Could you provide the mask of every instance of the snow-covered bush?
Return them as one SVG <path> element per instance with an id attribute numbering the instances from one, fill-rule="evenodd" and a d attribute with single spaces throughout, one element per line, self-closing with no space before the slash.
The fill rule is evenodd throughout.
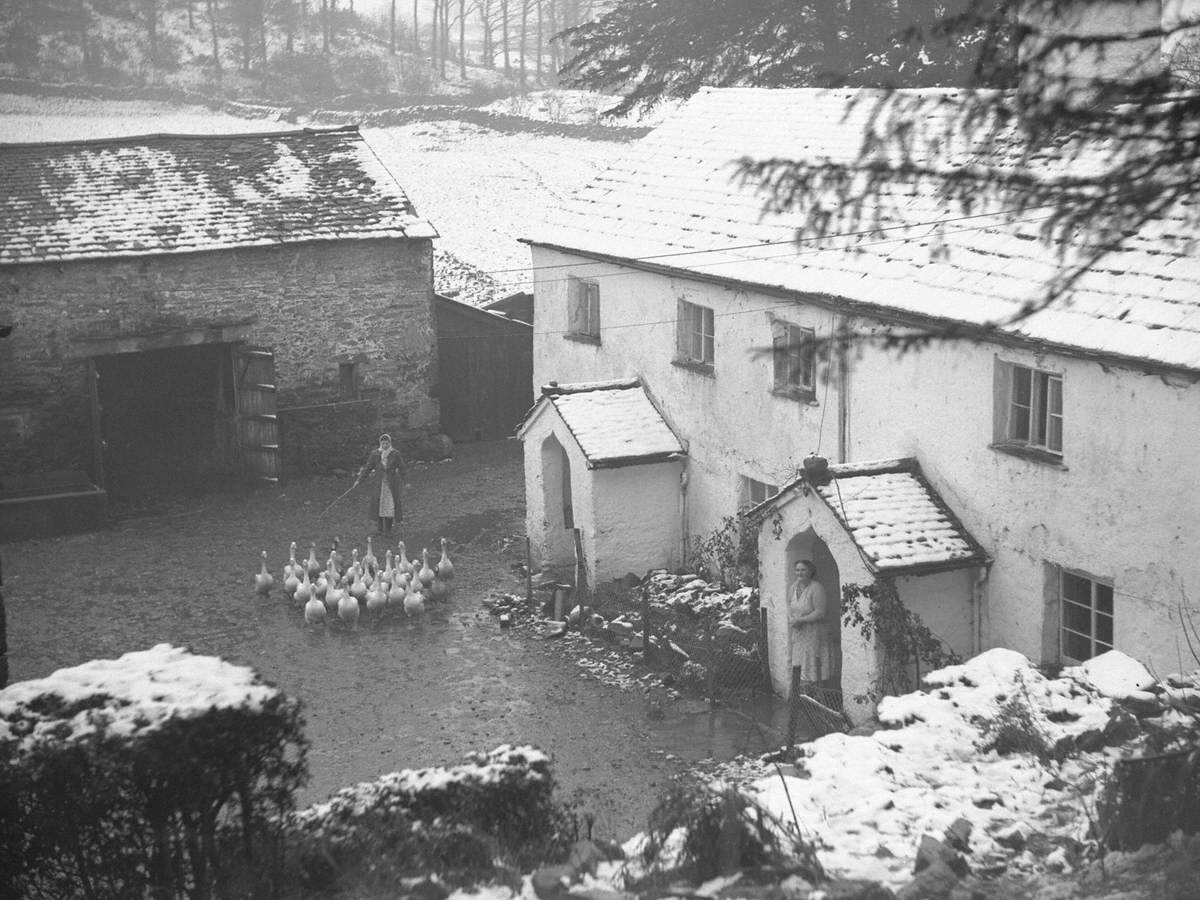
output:
<path id="1" fill-rule="evenodd" d="M 553 782 L 548 757 L 536 749 L 504 745 L 486 754 L 473 754 L 460 766 L 398 771 L 336 792 L 329 800 L 295 813 L 288 828 L 293 857 L 289 867 L 296 872 L 307 890 L 318 891 L 351 886 L 359 890 L 433 872 L 451 884 L 466 885 L 497 877 L 496 860 L 527 868 L 552 857 L 561 812 L 552 797 Z"/>
<path id="2" fill-rule="evenodd" d="M 97 660 L 0 690 L 0 848 L 0 896 L 144 896 L 148 890 L 166 895 L 244 896 L 270 889 L 279 873 L 281 817 L 292 809 L 294 792 L 308 776 L 299 707 L 249 669 L 164 644 L 112 660 Z"/>
<path id="3" fill-rule="evenodd" d="M 823 878 L 823 870 L 812 847 L 793 829 L 770 814 L 750 796 L 722 782 L 683 777 L 674 781 L 651 814 L 639 857 L 645 871 L 630 886 L 641 890 L 672 883 L 681 878 L 698 883 L 748 870 L 767 870 L 776 882 L 785 873 L 798 873 L 813 883 Z"/>

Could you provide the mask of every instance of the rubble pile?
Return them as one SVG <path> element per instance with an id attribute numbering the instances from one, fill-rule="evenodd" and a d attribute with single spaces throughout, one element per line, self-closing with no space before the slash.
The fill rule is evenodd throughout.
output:
<path id="1" fill-rule="evenodd" d="M 482 603 L 497 618 L 501 627 L 528 631 L 547 640 L 554 639 L 562 652 L 570 654 L 588 675 L 623 689 L 661 684 L 671 687 L 682 684 L 702 685 L 709 682 L 710 668 L 720 677 L 745 682 L 757 678 L 760 666 L 756 652 L 758 589 L 744 586 L 731 591 L 700 578 L 695 574 L 653 570 L 642 578 L 629 574 L 597 591 L 588 606 L 567 599 L 560 619 L 554 618 L 554 591 L 563 587 L 548 576 L 535 576 L 532 600 L 511 592 L 494 591 Z M 637 669 L 650 663 L 670 671 L 637 674 Z"/>

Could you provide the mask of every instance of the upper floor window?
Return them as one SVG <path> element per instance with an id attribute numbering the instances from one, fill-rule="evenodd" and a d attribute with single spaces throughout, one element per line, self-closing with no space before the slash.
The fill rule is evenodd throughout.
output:
<path id="1" fill-rule="evenodd" d="M 994 440 L 998 446 L 1008 449 L 1027 450 L 1060 458 L 1063 451 L 1063 378 L 1060 374 L 997 360 L 996 367 Z"/>
<path id="2" fill-rule="evenodd" d="M 1064 662 L 1080 662 L 1113 649 L 1114 616 L 1113 589 L 1112 585 L 1085 575 L 1063 569 L 1058 569 L 1058 593 L 1060 616 L 1060 654 Z"/>
<path id="3" fill-rule="evenodd" d="M 774 391 L 809 400 L 815 396 L 814 354 L 815 330 L 779 320 L 772 321 L 773 353 L 773 387 Z"/>
<path id="4" fill-rule="evenodd" d="M 677 340 L 677 362 L 711 369 L 714 361 L 714 316 L 712 308 L 680 300 L 678 311 Z"/>
<path id="5" fill-rule="evenodd" d="M 741 507 L 752 507 L 774 496 L 779 492 L 779 488 L 775 485 L 762 482 L 747 476 L 740 476 Z"/>
<path id="6" fill-rule="evenodd" d="M 600 341 L 600 296 L 598 282 L 574 278 L 569 278 L 568 321 L 567 337 L 580 338 L 596 342 Z"/>

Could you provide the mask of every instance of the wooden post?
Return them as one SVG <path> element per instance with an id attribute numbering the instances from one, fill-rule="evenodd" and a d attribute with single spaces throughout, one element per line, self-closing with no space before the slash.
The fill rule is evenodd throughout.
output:
<path id="1" fill-rule="evenodd" d="M 9 674 L 8 655 L 6 612 L 3 594 L 3 583 L 2 558 L 0 558 L 0 690 L 8 685 Z"/>
<path id="2" fill-rule="evenodd" d="M 651 642 L 650 608 L 648 594 L 644 583 L 640 587 L 643 624 L 643 658 L 647 665 L 651 665 L 654 658 L 653 648 Z"/>
<path id="3" fill-rule="evenodd" d="M 100 403 L 99 384 L 100 375 L 96 363 L 95 357 L 88 357 L 87 364 L 87 376 L 89 384 L 89 390 L 93 439 L 93 473 L 96 485 L 102 489 L 106 488 L 106 480 L 104 468 L 104 453 L 105 445 L 102 432 L 102 411 Z"/>
<path id="4" fill-rule="evenodd" d="M 582 546 L 581 530 L 577 528 L 572 528 L 574 542 L 575 562 L 575 591 L 582 598 L 587 594 L 587 581 L 586 570 Z"/>
<path id="5" fill-rule="evenodd" d="M 531 604 L 533 599 L 532 584 L 532 571 L 531 548 L 530 538 L 527 535 L 525 539 L 526 561 L 526 570 L 525 583 L 526 601 Z"/>
<path id="6" fill-rule="evenodd" d="M 759 652 L 763 673 L 764 683 L 768 691 L 772 690 L 772 686 L 769 655 L 767 609 L 760 607 L 759 637 L 758 635 Z"/>

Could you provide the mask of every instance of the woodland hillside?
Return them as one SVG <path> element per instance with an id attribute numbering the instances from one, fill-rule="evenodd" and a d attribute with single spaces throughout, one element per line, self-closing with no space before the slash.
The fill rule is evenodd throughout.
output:
<path id="1" fill-rule="evenodd" d="M 405 101 L 448 94 L 486 101 L 524 88 L 554 84 L 564 45 L 551 39 L 560 29 L 583 22 L 594 11 L 588 0 L 384 0 L 371 8 L 355 10 L 354 0 L 17 0 L 0 5 L 0 75 L 50 82 L 79 82 L 120 86 L 159 86 L 217 96 L 298 102 L 327 100 L 344 95 L 383 102 L 401 94 Z"/>

